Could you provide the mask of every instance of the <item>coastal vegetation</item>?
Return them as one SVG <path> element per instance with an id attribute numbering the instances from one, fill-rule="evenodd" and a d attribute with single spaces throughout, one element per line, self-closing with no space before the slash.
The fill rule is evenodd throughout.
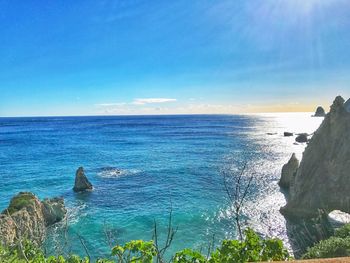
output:
<path id="1" fill-rule="evenodd" d="M 171 256 L 170 260 L 166 260 L 161 252 L 155 240 L 148 241 L 138 240 L 134 240 L 122 245 L 117 245 L 112 248 L 110 258 L 92 260 L 88 257 L 82 258 L 76 255 L 71 255 L 65 256 L 61 255 L 55 256 L 45 256 L 43 251 L 28 240 L 23 242 L 23 246 L 15 245 L 5 247 L 0 245 L 0 262 L 15 262 L 24 263 L 28 262 L 35 263 L 88 263 L 92 262 L 101 263 L 110 263 L 114 262 L 123 263 L 127 263 L 131 262 L 138 263 L 164 262 L 183 263 L 214 263 L 237 262 L 278 261 L 290 259 L 289 253 L 283 245 L 282 241 L 278 239 L 264 239 L 251 229 L 245 229 L 245 237 L 242 241 L 236 240 L 224 240 L 221 245 L 211 253 L 204 254 L 199 251 L 189 249 L 185 249 L 178 252 Z"/>
<path id="2" fill-rule="evenodd" d="M 327 239 L 321 241 L 312 247 L 308 249 L 306 253 L 301 258 L 308 259 L 323 258 L 346 257 L 350 256 L 350 224 L 347 224 L 336 230 L 334 235 Z"/>

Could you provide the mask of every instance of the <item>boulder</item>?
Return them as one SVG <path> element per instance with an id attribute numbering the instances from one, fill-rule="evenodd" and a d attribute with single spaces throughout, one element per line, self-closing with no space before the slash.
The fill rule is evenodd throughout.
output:
<path id="1" fill-rule="evenodd" d="M 294 152 L 288 162 L 283 166 L 281 174 L 281 178 L 279 182 L 279 186 L 282 188 L 289 189 L 290 185 L 294 182 L 294 178 L 296 174 L 297 170 L 299 166 L 299 162 L 295 155 L 295 153 Z"/>
<path id="2" fill-rule="evenodd" d="M 318 107 L 317 108 L 315 114 L 314 113 L 313 117 L 325 117 L 326 114 L 324 109 L 322 109 L 324 108 L 320 106 Z"/>
<path id="3" fill-rule="evenodd" d="M 77 171 L 76 172 L 75 182 L 73 190 L 76 192 L 80 192 L 88 190 L 92 190 L 93 189 L 92 185 L 89 181 L 85 175 L 83 167 L 79 167 Z"/>
<path id="4" fill-rule="evenodd" d="M 35 195 L 29 192 L 21 192 L 12 198 L 8 207 L 4 210 L 0 216 L 0 244 L 10 245 L 21 239 L 28 239 L 39 246 L 42 243 L 46 235 L 46 227 L 63 219 L 67 212 L 65 208 L 63 199 L 46 199 L 46 201 L 41 202 Z M 53 220 L 46 211 L 55 211 L 55 214 L 60 215 Z"/>
<path id="5" fill-rule="evenodd" d="M 64 203 L 64 199 L 59 197 L 55 197 L 57 198 L 48 199 L 44 199 L 42 202 L 43 207 L 43 213 L 45 220 L 46 226 L 48 226 L 58 222 L 64 219 L 67 211 L 66 210 Z"/>
<path id="6" fill-rule="evenodd" d="M 301 133 L 303 134 L 299 134 L 295 139 L 296 142 L 300 143 L 304 143 L 308 141 L 308 134 L 306 133 Z"/>
<path id="7" fill-rule="evenodd" d="M 284 132 L 284 136 L 287 137 L 293 136 L 293 133 L 289 132 Z"/>
<path id="8" fill-rule="evenodd" d="M 338 95 L 334 101 L 329 112 L 318 129 L 310 140 L 304 152 L 301 162 L 289 191 L 289 199 L 285 207 L 281 208 L 281 213 L 288 217 L 292 216 L 305 218 L 317 216 L 320 209 L 328 213 L 334 210 L 339 210 L 350 214 L 350 118 L 350 114 L 345 107 L 344 99 Z"/>

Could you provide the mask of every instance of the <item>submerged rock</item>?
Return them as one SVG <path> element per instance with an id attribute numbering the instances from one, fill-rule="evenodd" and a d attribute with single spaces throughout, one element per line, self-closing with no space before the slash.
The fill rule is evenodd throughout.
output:
<path id="1" fill-rule="evenodd" d="M 76 172 L 75 182 L 73 190 L 76 192 L 79 192 L 87 190 L 92 190 L 92 185 L 89 181 L 85 175 L 83 167 L 79 167 L 77 171 Z"/>
<path id="2" fill-rule="evenodd" d="M 300 134 L 295 138 L 295 141 L 300 143 L 304 143 L 308 141 L 308 134 L 304 133 Z"/>
<path id="3" fill-rule="evenodd" d="M 52 224 L 61 220 L 65 217 L 67 211 L 66 210 L 63 199 L 59 198 L 47 199 L 42 202 L 33 194 L 29 192 L 21 192 L 12 198 L 7 209 L 4 210 L 0 216 L 0 244 L 10 245 L 21 239 L 26 238 L 39 245 L 43 242 L 46 234 L 46 227 L 52 225 Z"/>
<path id="4" fill-rule="evenodd" d="M 318 107 L 317 108 L 315 114 L 314 113 L 313 117 L 324 117 L 326 114 L 324 109 L 322 109 L 324 108 L 320 106 Z"/>
<path id="5" fill-rule="evenodd" d="M 299 162 L 295 155 L 295 153 L 294 152 L 288 162 L 283 166 L 281 174 L 281 178 L 278 184 L 279 184 L 280 187 L 288 189 L 293 181 L 296 174 L 297 170 L 299 166 Z"/>
<path id="6" fill-rule="evenodd" d="M 329 112 L 326 116 L 322 123 L 311 139 L 304 153 L 293 183 L 289 193 L 289 199 L 287 205 L 280 210 L 286 216 L 311 217 L 317 215 L 320 208 L 328 213 L 334 210 L 339 210 L 350 214 L 350 114 L 345 107 L 344 100 L 342 97 L 338 96 L 334 101 Z"/>
<path id="7" fill-rule="evenodd" d="M 287 137 L 293 136 L 293 133 L 291 132 L 284 132 L 284 136 Z"/>

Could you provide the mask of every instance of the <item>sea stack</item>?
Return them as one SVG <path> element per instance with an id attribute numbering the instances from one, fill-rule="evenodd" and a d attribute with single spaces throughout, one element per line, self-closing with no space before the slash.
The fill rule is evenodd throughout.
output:
<path id="1" fill-rule="evenodd" d="M 286 206 L 281 209 L 281 213 L 288 217 L 312 218 L 318 215 L 319 210 L 323 210 L 327 214 L 334 210 L 339 210 L 350 214 L 350 120 L 350 113 L 347 109 L 343 98 L 338 95 L 334 101 L 329 112 L 318 129 L 314 134 L 305 150 L 299 167 L 297 171 L 289 191 L 289 198 Z"/>
<path id="2" fill-rule="evenodd" d="M 92 185 L 87 178 L 84 172 L 84 171 L 83 167 L 79 167 L 77 171 L 76 172 L 75 182 L 73 190 L 76 192 L 80 192 L 88 190 L 92 190 Z"/>
<path id="3" fill-rule="evenodd" d="M 294 152 L 288 162 L 283 166 L 281 174 L 281 178 L 278 184 L 279 184 L 280 187 L 285 189 L 289 189 L 291 184 L 294 180 L 295 175 L 299 166 L 299 162 L 295 155 L 295 153 Z"/>
<path id="4" fill-rule="evenodd" d="M 27 192 L 21 192 L 12 198 L 8 207 L 0 215 L 0 244 L 5 245 L 13 245 L 17 240 L 28 239 L 37 245 L 41 245 L 45 238 L 46 234 L 46 227 L 50 226 L 55 223 L 61 221 L 65 216 L 67 212 L 65 207 L 63 198 L 44 199 L 44 201 L 40 201 L 33 193 Z"/>
<path id="5" fill-rule="evenodd" d="M 326 114 L 324 109 L 322 109 L 324 108 L 320 106 L 318 107 L 317 108 L 315 114 L 314 113 L 313 117 L 325 117 Z"/>

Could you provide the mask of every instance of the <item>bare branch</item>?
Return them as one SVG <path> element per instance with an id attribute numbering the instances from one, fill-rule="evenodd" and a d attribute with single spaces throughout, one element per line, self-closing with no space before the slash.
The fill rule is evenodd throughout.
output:
<path id="1" fill-rule="evenodd" d="M 79 240 L 83 247 L 88 257 L 90 263 L 91 259 L 91 258 L 87 247 L 82 237 L 78 232 L 77 235 L 79 239 Z"/>
<path id="2" fill-rule="evenodd" d="M 229 170 L 222 171 L 224 188 L 230 202 L 230 208 L 232 208 L 233 215 L 237 228 L 240 239 L 242 240 L 243 238 L 242 230 L 240 220 L 242 207 L 247 196 L 249 192 L 253 178 L 254 178 L 253 174 L 249 177 L 248 181 L 244 180 L 247 164 L 247 162 L 245 162 L 242 168 L 239 172 L 234 172 L 229 174 Z M 235 185 L 228 185 L 233 184 Z"/>

